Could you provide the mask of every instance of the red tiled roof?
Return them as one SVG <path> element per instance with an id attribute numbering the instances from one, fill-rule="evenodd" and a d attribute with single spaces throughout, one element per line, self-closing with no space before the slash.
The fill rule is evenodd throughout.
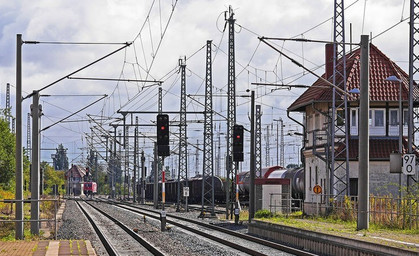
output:
<path id="1" fill-rule="evenodd" d="M 369 154 L 370 160 L 386 160 L 388 161 L 390 157 L 390 153 L 397 152 L 399 151 L 398 138 L 380 137 L 374 137 L 370 138 L 369 149 Z M 358 138 L 354 138 L 349 140 L 349 160 L 358 160 L 359 152 L 358 154 L 359 148 L 359 142 Z M 407 153 L 407 141 L 403 137 L 403 154 Z M 342 152 L 343 147 L 342 145 L 338 148 L 337 152 Z M 342 160 L 342 157 L 336 155 L 336 160 Z M 415 150 L 416 154 L 419 153 Z"/>
<path id="2" fill-rule="evenodd" d="M 84 177 L 86 174 L 86 169 L 77 165 L 72 165 L 72 166 L 67 172 L 66 170 L 65 177 L 68 178 L 71 174 L 72 172 L 74 176 L 80 177 Z"/>
<path id="3" fill-rule="evenodd" d="M 394 75 L 402 80 L 402 101 L 408 101 L 408 93 L 409 77 L 403 70 L 392 61 L 374 45 L 370 43 L 370 73 L 369 77 L 370 85 L 370 98 L 371 102 L 387 102 L 391 101 L 398 102 L 399 88 L 399 83 L 384 80 L 389 76 Z M 326 82 L 321 79 L 319 79 L 287 108 L 290 111 L 304 111 L 304 107 L 314 102 L 332 102 L 333 90 Z M 347 92 L 354 88 L 359 88 L 360 80 L 360 48 L 346 55 Z M 419 90 L 414 86 L 414 97 L 419 96 Z M 336 84 L 341 84 L 341 81 L 336 81 Z M 355 100 L 355 99 L 348 98 L 348 101 Z M 328 81 L 332 81 L 332 77 L 330 77 Z M 324 79 L 325 74 L 321 75 Z M 353 96 L 357 97 L 359 96 L 354 94 Z"/>

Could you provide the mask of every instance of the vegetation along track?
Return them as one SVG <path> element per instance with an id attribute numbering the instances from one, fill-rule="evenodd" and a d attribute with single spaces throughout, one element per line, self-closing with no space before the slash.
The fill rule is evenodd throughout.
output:
<path id="1" fill-rule="evenodd" d="M 212 240 L 250 255 L 279 255 L 285 252 L 295 255 L 302 255 L 306 256 L 315 254 L 269 241 L 245 234 L 240 233 L 210 224 L 199 221 L 186 218 L 171 214 L 166 214 L 167 217 L 166 222 L 179 227 L 180 228 L 194 233 Z M 137 205 L 133 205 L 129 203 L 124 203 L 112 201 L 107 201 L 101 200 L 101 202 L 112 204 L 135 213 L 159 220 L 160 218 L 160 211 L 143 208 Z"/>
<path id="2" fill-rule="evenodd" d="M 86 201 L 83 202 L 86 203 L 92 208 L 96 211 L 95 218 L 99 215 L 103 217 L 104 216 L 109 220 L 107 224 L 100 223 L 100 221 L 93 219 L 93 211 L 86 209 L 87 207 L 83 206 L 80 202 L 76 201 L 81 210 L 84 214 L 92 226 L 106 250 L 108 254 L 112 256 L 115 255 L 125 254 L 128 247 L 129 250 L 143 253 L 140 255 L 164 255 L 164 254 L 125 225 L 108 214 L 94 206 Z M 120 232 L 117 232 L 112 228 L 113 231 L 110 230 L 110 222 L 119 227 Z M 121 244 L 121 240 L 129 243 L 129 240 L 137 241 L 127 246 L 126 244 Z M 108 237 L 105 233 L 104 230 L 108 230 Z"/>

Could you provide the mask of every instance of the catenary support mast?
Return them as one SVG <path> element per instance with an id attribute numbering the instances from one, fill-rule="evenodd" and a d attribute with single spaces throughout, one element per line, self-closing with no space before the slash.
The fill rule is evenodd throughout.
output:
<path id="1" fill-rule="evenodd" d="M 206 84 L 205 95 L 204 128 L 204 141 L 203 164 L 203 171 L 201 211 L 201 216 L 204 216 L 205 212 L 210 212 L 212 216 L 215 216 L 214 209 L 214 187 L 213 148 L 213 119 L 212 96 L 212 46 L 212 41 L 208 39 L 207 43 L 206 60 L 206 75 L 205 80 Z"/>

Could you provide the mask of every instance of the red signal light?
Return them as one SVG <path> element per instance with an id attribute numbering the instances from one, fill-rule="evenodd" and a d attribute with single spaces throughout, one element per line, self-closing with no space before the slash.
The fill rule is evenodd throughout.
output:
<path id="1" fill-rule="evenodd" d="M 240 135 L 237 135 L 236 138 L 239 139 L 240 139 Z"/>
<path id="2" fill-rule="evenodd" d="M 161 130 L 165 130 L 165 126 L 161 126 Z"/>

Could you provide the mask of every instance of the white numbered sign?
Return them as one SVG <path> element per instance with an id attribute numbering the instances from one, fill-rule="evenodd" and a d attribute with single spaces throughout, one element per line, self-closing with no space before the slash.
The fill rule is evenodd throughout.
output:
<path id="1" fill-rule="evenodd" d="M 185 197 L 189 197 L 189 187 L 183 187 L 183 196 Z"/>
<path id="2" fill-rule="evenodd" d="M 404 154 L 403 157 L 402 172 L 407 175 L 414 175 L 416 170 L 416 155 L 414 154 Z"/>

